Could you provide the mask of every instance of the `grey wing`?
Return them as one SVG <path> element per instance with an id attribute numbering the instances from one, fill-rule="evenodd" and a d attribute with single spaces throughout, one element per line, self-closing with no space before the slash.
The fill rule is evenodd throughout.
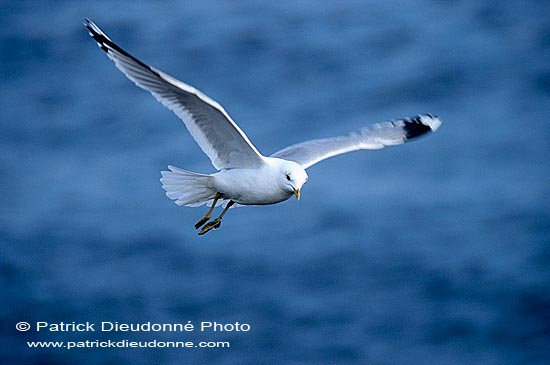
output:
<path id="1" fill-rule="evenodd" d="M 407 142 L 428 132 L 437 130 L 442 123 L 439 118 L 430 114 L 424 114 L 410 118 L 406 118 L 374 124 L 363 128 L 343 136 L 331 138 L 312 140 L 289 146 L 275 153 L 271 156 L 283 159 L 297 162 L 305 169 L 322 160 L 341 154 L 353 151 L 365 149 L 380 149 L 386 146 L 398 145 Z"/>
<path id="2" fill-rule="evenodd" d="M 221 105 L 191 86 L 184 83 L 159 70 L 145 64 L 122 49 L 113 42 L 90 20 L 86 19 L 84 23 L 93 39 L 97 42 L 99 46 L 125 75 L 138 86 L 150 92 L 156 99 L 182 119 L 189 132 L 217 169 L 242 168 L 249 168 L 258 166 L 263 163 L 263 158 L 244 133 L 229 116 Z"/>

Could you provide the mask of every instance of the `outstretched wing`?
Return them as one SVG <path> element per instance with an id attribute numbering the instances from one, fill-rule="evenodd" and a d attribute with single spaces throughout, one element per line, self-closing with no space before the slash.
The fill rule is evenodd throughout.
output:
<path id="1" fill-rule="evenodd" d="M 353 151 L 365 149 L 380 149 L 386 146 L 399 145 L 428 132 L 437 130 L 442 123 L 440 119 L 430 114 L 426 114 L 408 118 L 400 119 L 392 121 L 374 124 L 353 132 L 346 135 L 332 138 L 312 140 L 289 146 L 275 153 L 271 156 L 283 159 L 297 162 L 305 169 L 322 160 L 341 154 Z"/>
<path id="2" fill-rule="evenodd" d="M 194 88 L 142 62 L 125 51 L 113 42 L 91 21 L 86 19 L 84 23 L 90 34 L 100 47 L 123 73 L 138 86 L 150 92 L 156 99 L 182 119 L 189 132 L 217 169 L 244 168 L 250 168 L 258 166 L 263 163 L 263 158 L 244 133 L 229 116 L 220 104 Z"/>

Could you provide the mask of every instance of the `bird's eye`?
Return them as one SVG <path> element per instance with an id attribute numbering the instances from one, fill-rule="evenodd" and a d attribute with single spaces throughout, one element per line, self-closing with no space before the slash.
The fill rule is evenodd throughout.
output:
<path id="1" fill-rule="evenodd" d="M 291 175 L 287 173 L 286 176 L 286 178 L 289 182 L 291 180 L 290 176 Z"/>

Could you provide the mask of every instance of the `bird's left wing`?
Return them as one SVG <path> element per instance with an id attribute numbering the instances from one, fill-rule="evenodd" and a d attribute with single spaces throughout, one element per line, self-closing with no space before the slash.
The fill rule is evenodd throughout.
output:
<path id="1" fill-rule="evenodd" d="M 425 114 L 409 118 L 405 118 L 371 125 L 346 135 L 332 138 L 310 140 L 305 142 L 289 146 L 275 153 L 271 156 L 299 163 L 304 169 L 309 167 L 322 160 L 341 154 L 353 151 L 365 149 L 380 149 L 386 146 L 398 145 L 420 136 L 428 132 L 437 130 L 442 123 L 439 118 L 430 114 Z"/>
<path id="2" fill-rule="evenodd" d="M 156 99 L 182 119 L 189 132 L 217 169 L 244 168 L 250 168 L 258 166 L 264 162 L 262 156 L 244 133 L 229 116 L 220 104 L 194 88 L 142 62 L 125 51 L 109 39 L 105 33 L 91 21 L 86 19 L 84 23 L 90 34 L 100 47 L 123 73 L 138 86 L 150 92 Z"/>

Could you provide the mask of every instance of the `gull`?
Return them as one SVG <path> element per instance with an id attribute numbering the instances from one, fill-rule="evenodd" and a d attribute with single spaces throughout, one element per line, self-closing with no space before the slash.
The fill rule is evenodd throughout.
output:
<path id="1" fill-rule="evenodd" d="M 211 174 L 196 173 L 168 165 L 169 171 L 162 171 L 160 180 L 168 198 L 175 200 L 176 205 L 196 207 L 206 204 L 209 208 L 207 212 L 195 225 L 195 229 L 202 228 L 198 234 L 202 235 L 221 226 L 222 219 L 230 208 L 237 205 L 265 205 L 278 203 L 295 196 L 299 201 L 302 187 L 309 180 L 305 169 L 330 157 L 357 150 L 374 150 L 389 146 L 402 144 L 427 133 L 437 130 L 442 123 L 439 117 L 425 114 L 373 124 L 342 136 L 311 140 L 289 146 L 269 156 L 262 155 L 241 129 L 231 118 L 221 105 L 193 87 L 135 58 L 116 44 L 92 21 L 85 19 L 84 25 L 98 45 L 124 74 L 139 87 L 148 91 L 161 103 L 176 114 L 183 122 L 191 135 L 219 172 Z M 211 220 L 215 206 L 223 206 L 222 214 Z"/>

